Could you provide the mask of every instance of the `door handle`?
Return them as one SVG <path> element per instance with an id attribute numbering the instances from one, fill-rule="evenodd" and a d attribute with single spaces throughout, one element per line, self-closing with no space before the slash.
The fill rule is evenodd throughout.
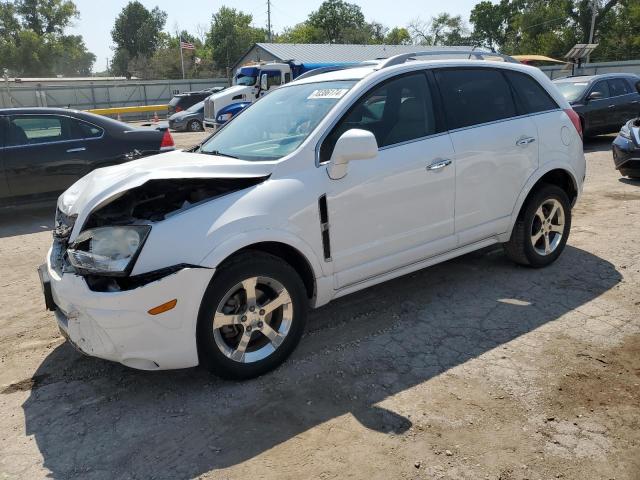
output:
<path id="1" fill-rule="evenodd" d="M 67 150 L 66 152 L 69 153 L 74 153 L 79 152 L 86 151 L 86 147 L 79 147 L 77 148 L 72 148 Z"/>
<path id="2" fill-rule="evenodd" d="M 444 168 L 452 163 L 452 161 L 448 159 L 443 159 L 445 160 L 438 160 L 432 163 L 426 167 L 427 172 L 428 171 L 436 171 L 440 170 Z"/>
<path id="3" fill-rule="evenodd" d="M 520 138 L 520 139 L 516 141 L 516 145 L 519 146 L 525 146 L 530 144 L 536 141 L 536 139 L 532 137 L 523 137 L 525 138 Z"/>
<path id="4" fill-rule="evenodd" d="M 632 104 L 636 104 L 640 103 L 640 101 L 636 100 L 635 100 L 630 103 Z"/>

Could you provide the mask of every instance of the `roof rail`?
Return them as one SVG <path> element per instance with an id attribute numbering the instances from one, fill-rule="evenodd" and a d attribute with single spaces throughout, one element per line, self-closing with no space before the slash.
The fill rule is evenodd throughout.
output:
<path id="1" fill-rule="evenodd" d="M 317 75 L 330 72 L 348 69 L 353 68 L 362 67 L 364 64 L 354 64 L 352 65 L 340 65 L 321 67 L 310 70 L 302 74 L 295 78 L 295 80 L 298 80 L 311 77 Z"/>
<path id="2" fill-rule="evenodd" d="M 390 57 L 380 62 L 377 69 L 381 69 L 396 65 L 403 64 L 408 60 L 415 59 L 415 57 L 427 56 L 458 55 L 468 55 L 468 59 L 474 58 L 478 60 L 485 60 L 485 57 L 499 57 L 503 59 L 503 61 L 513 63 L 520 63 L 517 60 L 510 56 L 494 52 L 490 52 L 479 50 L 463 50 L 448 49 L 444 50 L 439 50 L 419 51 L 401 54 Z"/>

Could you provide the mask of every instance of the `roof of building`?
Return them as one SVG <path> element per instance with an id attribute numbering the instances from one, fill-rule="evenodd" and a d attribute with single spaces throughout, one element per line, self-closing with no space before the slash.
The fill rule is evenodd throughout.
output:
<path id="1" fill-rule="evenodd" d="M 256 45 L 265 50 L 275 57 L 282 60 L 293 60 L 303 63 L 320 63 L 341 62 L 348 63 L 385 58 L 400 54 L 418 51 L 439 50 L 472 50 L 470 46 L 452 47 L 427 47 L 412 45 L 386 45 L 334 44 L 299 44 L 277 43 L 257 43 Z"/>

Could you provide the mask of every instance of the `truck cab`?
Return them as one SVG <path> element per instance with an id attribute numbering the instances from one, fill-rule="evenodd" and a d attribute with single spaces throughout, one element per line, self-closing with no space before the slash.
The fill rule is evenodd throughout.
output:
<path id="1" fill-rule="evenodd" d="M 205 100 L 205 107 L 204 124 L 206 128 L 218 128 L 230 119 L 228 107 L 240 102 L 247 106 L 270 91 L 292 80 L 293 76 L 292 66 L 287 63 L 268 63 L 260 62 L 239 67 L 233 79 L 233 86 L 219 93 L 212 95 Z M 220 111 L 226 110 L 224 114 Z"/>

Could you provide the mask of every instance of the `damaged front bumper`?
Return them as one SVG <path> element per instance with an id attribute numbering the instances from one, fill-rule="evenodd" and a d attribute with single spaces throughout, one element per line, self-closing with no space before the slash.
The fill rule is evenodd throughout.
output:
<path id="1" fill-rule="evenodd" d="M 51 250 L 46 264 L 39 269 L 47 307 L 55 311 L 57 322 L 64 336 L 79 350 L 88 355 L 118 362 L 133 368 L 148 370 L 184 368 L 196 366 L 198 362 L 196 339 L 196 325 L 200 304 L 205 291 L 214 273 L 214 269 L 186 267 L 142 286 L 128 290 L 109 292 L 92 291 L 88 286 L 84 277 L 71 273 L 60 273 L 51 267 Z M 149 310 L 174 299 L 178 300 L 175 307 L 158 315 L 148 314 Z"/>

